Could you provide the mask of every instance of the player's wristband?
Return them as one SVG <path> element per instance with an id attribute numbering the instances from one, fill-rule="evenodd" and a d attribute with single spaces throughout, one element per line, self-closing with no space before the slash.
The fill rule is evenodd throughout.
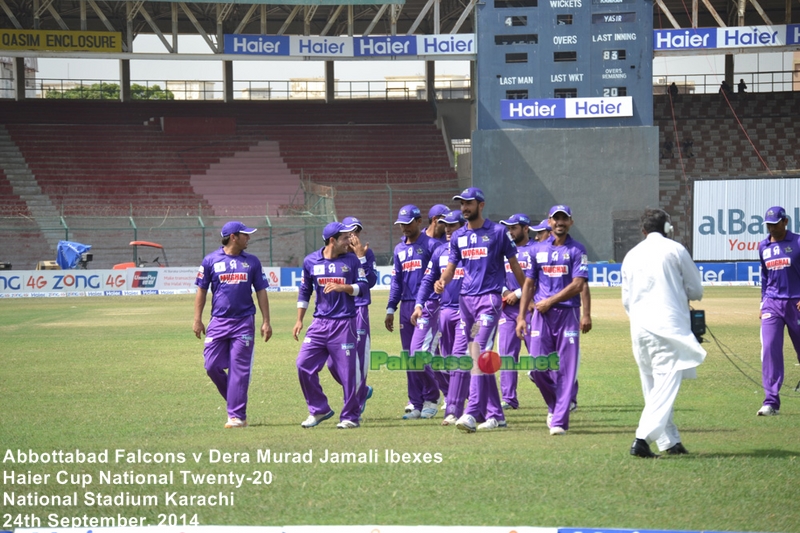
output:
<path id="1" fill-rule="evenodd" d="M 298 301 L 297 304 L 297 308 L 307 309 L 309 305 L 309 302 L 305 301 Z"/>
<path id="2" fill-rule="evenodd" d="M 517 299 L 521 299 L 522 294 L 522 290 L 521 288 L 514 290 L 514 293 L 517 298 Z"/>
<path id="3" fill-rule="evenodd" d="M 358 296 L 360 293 L 360 289 L 359 285 L 355 284 L 352 284 L 351 287 L 353 288 L 353 292 L 352 296 Z"/>
<path id="4" fill-rule="evenodd" d="M 386 314 L 388 315 L 392 315 L 395 314 L 395 310 L 390 308 L 387 308 L 386 310 Z"/>

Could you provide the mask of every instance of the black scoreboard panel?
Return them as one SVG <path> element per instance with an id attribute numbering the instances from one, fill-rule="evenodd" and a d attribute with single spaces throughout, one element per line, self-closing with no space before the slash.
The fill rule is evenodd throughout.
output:
<path id="1" fill-rule="evenodd" d="M 648 0 L 487 0 L 478 6 L 477 42 L 478 106 L 478 129 L 498 129 L 629 126 L 652 125 L 652 2 Z M 502 119 L 501 111 L 502 101 L 527 100 L 542 104 L 547 100 L 565 98 L 615 98 L 631 97 L 633 105 L 633 115 L 595 118 L 548 118 L 533 120 Z"/>

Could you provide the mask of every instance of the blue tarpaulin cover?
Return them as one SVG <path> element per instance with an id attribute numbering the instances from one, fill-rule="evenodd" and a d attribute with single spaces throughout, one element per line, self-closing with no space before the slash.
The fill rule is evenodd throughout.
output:
<path id="1" fill-rule="evenodd" d="M 82 254 L 90 250 L 93 246 L 64 240 L 58 242 L 57 251 L 57 256 L 56 260 L 61 269 L 67 270 L 76 268 Z"/>

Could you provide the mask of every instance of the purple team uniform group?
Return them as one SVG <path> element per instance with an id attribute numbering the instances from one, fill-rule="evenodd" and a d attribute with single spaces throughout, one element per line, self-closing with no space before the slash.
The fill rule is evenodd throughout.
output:
<path id="1" fill-rule="evenodd" d="M 393 332 L 395 314 L 399 315 L 399 333 L 402 350 L 410 358 L 428 355 L 471 357 L 493 350 L 518 362 L 523 341 L 530 356 L 557 354 L 557 368 L 531 371 L 527 376 L 538 388 L 547 407 L 547 424 L 551 435 L 563 435 L 569 428 L 570 413 L 576 402 L 580 356 L 581 314 L 582 297 L 588 299 L 588 263 L 586 248 L 567 234 L 573 218 L 569 206 L 555 205 L 541 224 L 533 227 L 525 214 L 516 214 L 499 224 L 483 218 L 484 194 L 479 188 L 469 188 L 452 198 L 462 204 L 460 212 L 438 204 L 428 212 L 428 225 L 423 227 L 420 209 L 410 204 L 400 209 L 397 220 L 405 235 L 394 248 L 392 277 L 385 320 L 386 328 Z M 313 293 L 315 300 L 313 320 L 302 339 L 296 365 L 309 416 L 300 426 L 310 429 L 335 415 L 320 384 L 319 373 L 326 365 L 344 393 L 337 428 L 359 428 L 372 388 L 367 385 L 370 350 L 369 294 L 377 279 L 375 254 L 357 238 L 364 226 L 354 216 L 327 225 L 322 232 L 325 246 L 304 258 L 297 303 L 298 317 L 293 333 L 297 340 Z M 257 257 L 226 245 L 205 258 L 196 279 L 198 288 L 213 291 L 211 318 L 205 341 L 205 369 L 228 405 L 228 427 L 246 427 L 246 405 L 255 338 L 253 289 L 266 300 L 267 281 Z M 501 370 L 499 390 L 495 375 L 473 369 L 437 370 L 426 364 L 422 370 L 406 371 L 408 400 L 403 419 L 431 419 L 444 408 L 443 425 L 453 425 L 467 433 L 506 427 L 505 410 L 518 408 L 516 370 Z M 800 237 L 788 231 L 772 233 L 772 227 L 787 219 L 784 209 L 775 207 L 765 217 L 771 236 L 761 242 L 763 381 L 766 398 L 759 415 L 777 414 L 781 404 L 778 393 L 783 381 L 783 327 L 787 327 L 796 351 L 800 351 Z M 270 336 L 268 306 L 259 301 Z M 237 235 L 256 231 L 236 222 Z M 539 231 L 541 240 L 528 239 L 528 228 Z"/>

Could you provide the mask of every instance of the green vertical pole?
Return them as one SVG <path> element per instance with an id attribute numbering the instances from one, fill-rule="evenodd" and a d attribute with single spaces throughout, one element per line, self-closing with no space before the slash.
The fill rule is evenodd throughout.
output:
<path id="1" fill-rule="evenodd" d="M 198 222 L 201 229 L 201 254 L 202 252 L 201 258 L 204 258 L 206 254 L 206 241 L 205 226 L 201 216 L 198 216 Z"/>
<path id="2" fill-rule="evenodd" d="M 393 250 L 394 239 L 393 236 L 393 230 L 394 226 L 393 221 L 393 215 L 394 211 L 393 206 L 393 193 L 392 189 L 388 183 L 388 171 L 387 174 L 387 182 L 386 186 L 388 190 L 389 202 L 389 233 L 390 239 L 388 247 L 389 254 L 391 254 Z"/>

